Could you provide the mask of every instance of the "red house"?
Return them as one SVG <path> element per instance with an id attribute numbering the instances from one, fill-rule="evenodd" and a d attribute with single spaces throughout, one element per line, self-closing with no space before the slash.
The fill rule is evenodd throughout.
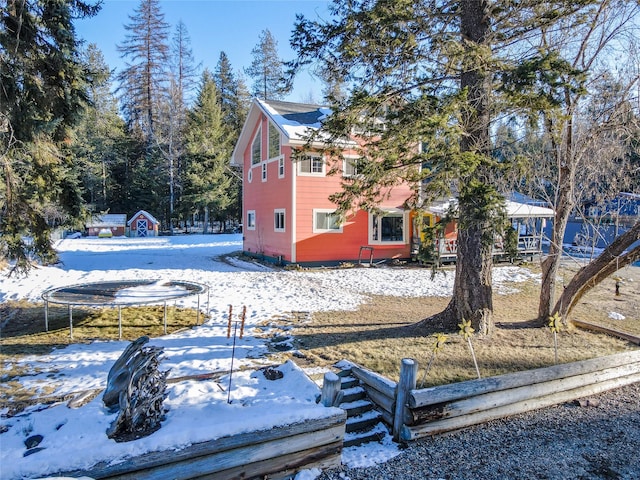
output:
<path id="1" fill-rule="evenodd" d="M 403 208 L 404 203 L 411 193 L 408 186 L 398 186 L 389 192 L 389 198 L 378 207 L 384 213 L 376 215 L 361 210 L 339 226 L 335 213 L 336 205 L 329 201 L 330 195 L 341 190 L 341 177 L 357 174 L 350 160 L 356 158 L 355 144 L 345 144 L 344 160 L 336 175 L 327 175 L 331 159 L 310 152 L 297 161 L 292 160 L 292 153 L 306 144 L 305 135 L 312 129 L 319 129 L 324 117 L 331 113 L 328 109 L 315 105 L 256 99 L 252 105 L 233 153 L 231 162 L 243 170 L 243 249 L 246 254 L 284 263 L 313 264 L 326 264 L 358 260 L 361 255 L 368 260 L 410 258 L 410 211 Z"/>

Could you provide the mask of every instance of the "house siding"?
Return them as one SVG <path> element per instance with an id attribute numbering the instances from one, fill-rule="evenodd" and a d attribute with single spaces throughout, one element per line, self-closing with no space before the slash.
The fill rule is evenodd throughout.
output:
<path id="1" fill-rule="evenodd" d="M 329 200 L 329 196 L 341 190 L 342 175 L 338 174 L 330 176 L 298 174 L 298 165 L 292 161 L 292 148 L 286 135 L 282 135 L 281 152 L 284 156 L 285 176 L 280 179 L 278 159 L 268 159 L 268 146 L 269 118 L 262 109 L 258 116 L 255 110 L 247 117 L 252 119 L 252 123 L 246 124 L 238 144 L 242 145 L 236 154 L 242 153 L 243 175 L 243 222 L 247 223 L 247 211 L 255 212 L 255 229 L 243 228 L 243 250 L 250 254 L 295 263 L 332 263 L 357 260 L 362 246 L 372 246 L 374 259 L 410 258 L 410 232 L 408 211 L 404 218 L 404 242 L 395 245 L 369 243 L 369 214 L 360 210 L 343 225 L 341 232 L 324 232 L 318 233 L 313 231 L 313 216 L 316 209 L 334 210 L 337 206 Z M 389 198 L 382 203 L 381 208 L 400 209 L 412 191 L 406 186 L 398 186 L 393 189 Z M 259 127 L 261 128 L 262 148 L 261 164 L 252 165 L 251 155 L 253 139 Z M 285 210 L 285 232 L 277 232 L 274 228 L 274 210 Z M 266 160 L 267 181 L 262 180 L 262 166 Z M 365 251 L 362 257 L 368 261 L 370 252 Z M 251 109 L 259 109 L 259 103 L 254 103 Z M 241 161 L 238 154 L 235 162 Z"/>

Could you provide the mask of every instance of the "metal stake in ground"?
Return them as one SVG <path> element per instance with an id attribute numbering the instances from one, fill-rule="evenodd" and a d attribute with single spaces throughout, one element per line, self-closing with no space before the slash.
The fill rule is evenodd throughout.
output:
<path id="1" fill-rule="evenodd" d="M 233 366 L 235 353 L 236 337 L 237 326 L 237 322 L 235 322 L 234 325 L 234 332 L 233 339 L 232 354 L 230 371 L 229 378 L 228 395 L 228 399 L 227 401 L 230 405 L 231 401 L 230 398 L 231 390 L 231 386 L 233 370 Z"/>

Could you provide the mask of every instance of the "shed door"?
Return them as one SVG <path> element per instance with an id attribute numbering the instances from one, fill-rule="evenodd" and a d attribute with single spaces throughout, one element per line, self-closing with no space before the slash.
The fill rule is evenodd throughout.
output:
<path id="1" fill-rule="evenodd" d="M 147 221 L 144 219 L 138 219 L 136 223 L 137 236 L 140 237 L 147 237 L 148 232 L 147 231 Z"/>

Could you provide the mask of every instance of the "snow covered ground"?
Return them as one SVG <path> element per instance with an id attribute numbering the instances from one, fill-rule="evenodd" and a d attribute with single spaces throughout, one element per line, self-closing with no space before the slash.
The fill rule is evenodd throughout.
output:
<path id="1" fill-rule="evenodd" d="M 7 272 L 0 272 L 0 302 L 23 299 L 39 301 L 44 290 L 81 283 L 123 280 L 179 280 L 203 283 L 209 287 L 208 299 L 201 298 L 200 308 L 209 310 L 210 320 L 194 329 L 151 340 L 150 344 L 164 348 L 163 370 L 171 369 L 170 377 L 228 371 L 231 365 L 233 341 L 226 338 L 229 304 L 235 313 L 247 306 L 245 337 L 236 340 L 233 377 L 225 376 L 218 381 L 184 381 L 168 385 L 167 416 L 158 432 L 133 442 L 117 443 L 107 438 L 104 432 L 116 416 L 104 410 L 100 396 L 80 409 L 71 409 L 64 405 L 29 410 L 18 416 L 1 420 L 0 449 L 0 479 L 43 477 L 56 471 L 87 468 L 101 460 L 108 459 L 115 463 L 146 452 L 184 446 L 193 443 L 275 424 L 285 424 L 321 415 L 315 400 L 319 388 L 294 364 L 289 362 L 279 368 L 286 374 L 282 380 L 268 381 L 256 369 L 269 362 L 264 339 L 252 336 L 253 327 L 266 320 L 294 311 L 348 310 L 357 308 L 370 294 L 408 296 L 449 296 L 454 282 L 452 272 L 438 274 L 433 280 L 424 269 L 392 267 L 294 271 L 277 271 L 253 262 L 241 261 L 227 255 L 242 249 L 241 235 L 188 235 L 145 239 L 123 238 L 86 238 L 62 240 L 56 245 L 61 257 L 60 265 L 36 268 L 25 278 L 6 277 Z M 59 395 L 105 387 L 109 370 L 129 342 L 98 341 L 88 345 L 73 345 L 45 355 L 23 359 L 30 373 L 19 380 L 27 388 L 54 388 L 48 395 Z M 344 449 L 342 462 L 353 466 L 364 466 L 389 459 L 400 452 L 388 439 L 382 443 Z M 494 282 L 498 292 L 507 293 L 517 283 L 532 277 L 527 269 L 509 266 L 494 269 Z M 25 456 L 24 440 L 35 433 L 44 436 L 39 451 Z M 178 306 L 197 307 L 196 296 L 174 301 Z M 320 472 L 308 470 L 297 475 L 300 480 L 314 478 Z M 211 419 L 215 419 L 215 432 L 211 427 Z"/>

